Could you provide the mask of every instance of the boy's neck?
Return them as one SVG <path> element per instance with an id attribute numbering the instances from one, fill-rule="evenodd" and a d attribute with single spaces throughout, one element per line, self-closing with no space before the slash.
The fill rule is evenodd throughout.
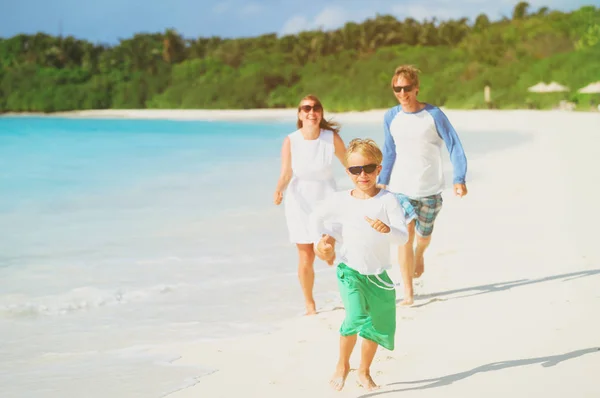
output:
<path id="1" fill-rule="evenodd" d="M 363 190 L 356 188 L 352 190 L 351 195 L 356 198 L 359 199 L 367 199 L 371 198 L 375 196 L 380 192 L 380 188 L 376 187 L 378 186 L 372 186 L 374 187 L 364 190 Z"/>

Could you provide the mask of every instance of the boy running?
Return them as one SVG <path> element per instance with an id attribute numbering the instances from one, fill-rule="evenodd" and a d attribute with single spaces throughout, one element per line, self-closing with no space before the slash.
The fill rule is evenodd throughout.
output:
<path id="1" fill-rule="evenodd" d="M 338 284 L 346 314 L 340 329 L 340 354 L 335 373 L 330 382 L 331 386 L 338 391 L 342 389 L 350 369 L 349 361 L 358 336 L 362 336 L 361 362 L 358 372 L 359 383 L 369 391 L 378 387 L 370 376 L 370 367 L 379 345 L 389 350 L 394 350 L 396 323 L 395 287 L 385 270 L 391 269 L 390 244 L 403 245 L 408 241 L 407 222 L 404 210 L 395 194 L 376 186 L 377 178 L 381 170 L 382 152 L 372 139 L 354 139 L 349 144 L 346 157 L 348 167 L 347 172 L 355 185 L 354 189 L 335 193 L 322 202 L 310 216 L 309 226 L 315 242 L 315 254 L 332 266 L 335 258 L 335 239 L 324 233 L 326 221 L 337 223 L 341 228 L 339 258 L 337 269 Z"/>

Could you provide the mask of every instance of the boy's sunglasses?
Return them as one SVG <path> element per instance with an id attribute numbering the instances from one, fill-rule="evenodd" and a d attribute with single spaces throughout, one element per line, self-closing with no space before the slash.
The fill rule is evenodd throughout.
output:
<path id="1" fill-rule="evenodd" d="M 403 89 L 405 93 L 411 92 L 413 90 L 414 86 L 415 85 L 409 85 L 405 86 L 393 86 L 393 88 L 394 92 L 399 93 L 400 93 Z"/>
<path id="2" fill-rule="evenodd" d="M 315 106 L 308 105 L 304 105 L 300 106 L 300 109 L 305 112 L 308 113 L 312 110 L 316 111 L 314 112 L 319 112 L 323 110 L 322 106 L 318 104 L 313 105 Z"/>
<path id="3" fill-rule="evenodd" d="M 369 165 L 359 166 L 353 166 L 348 168 L 348 170 L 351 174 L 356 175 L 360 175 L 363 170 L 367 174 L 373 173 L 377 168 L 378 164 L 367 164 Z"/>

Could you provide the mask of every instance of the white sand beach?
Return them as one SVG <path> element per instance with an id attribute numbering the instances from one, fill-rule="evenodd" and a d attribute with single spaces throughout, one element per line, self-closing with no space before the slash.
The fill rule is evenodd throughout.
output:
<path id="1" fill-rule="evenodd" d="M 423 397 L 600 397 L 600 385 L 595 378 L 600 366 L 600 251 L 595 241 L 599 220 L 595 185 L 600 181 L 600 114 L 582 113 L 514 111 L 449 111 L 445 111 L 458 131 L 477 129 L 481 134 L 463 141 L 469 159 L 468 196 L 460 200 L 445 192 L 445 206 L 436 225 L 436 233 L 426 260 L 426 271 L 417 288 L 418 296 L 412 308 L 398 308 L 397 349 L 392 352 L 380 349 L 373 365 L 373 376 L 382 388 L 369 393 L 357 385 L 355 372 L 351 373 L 342 393 L 331 391 L 328 382 L 337 358 L 338 328 L 345 312 L 340 308 L 311 317 L 298 317 L 283 321 L 276 332 L 237 339 L 171 347 L 183 355 L 177 365 L 209 365 L 214 372 L 197 380 L 197 384 L 169 395 L 173 398 L 200 397 Z M 289 117 L 294 111 L 172 112 L 171 117 L 227 118 L 238 115 Z M 381 121 L 384 110 L 335 115 L 343 123 Z M 117 113 L 127 117 L 167 115 L 159 112 Z M 493 147 L 494 151 L 483 154 L 473 148 Z M 390 274 L 399 282 L 397 266 Z M 351 366 L 358 367 L 357 349 Z"/>
<path id="2" fill-rule="evenodd" d="M 193 381 L 192 385 L 167 395 L 171 398 L 390 397 L 499 397 L 588 398 L 600 397 L 600 384 L 596 378 L 600 365 L 600 246 L 594 239 L 598 234 L 597 186 L 600 181 L 600 113 L 545 111 L 468 111 L 444 110 L 458 132 L 472 132 L 461 137 L 469 161 L 467 179 L 469 194 L 461 200 L 444 191 L 444 206 L 436 224 L 434 238 L 426 256 L 425 273 L 417 284 L 415 305 L 410 308 L 397 307 L 398 320 L 395 352 L 379 349 L 371 372 L 380 389 L 369 393 L 356 384 L 356 372 L 351 372 L 343 392 L 332 391 L 327 383 L 337 360 L 339 329 L 345 311 L 340 307 L 308 317 L 291 314 L 274 331 L 232 339 L 180 344 L 165 340 L 165 352 L 182 354 L 174 364 L 207 367 L 212 372 Z M 231 111 L 133 110 L 83 111 L 60 114 L 72 117 L 105 117 L 192 120 L 291 120 L 293 125 L 295 109 Z M 345 124 L 382 122 L 384 110 L 325 115 Z M 358 344 L 351 365 L 357 368 L 360 352 Z M 390 275 L 399 283 L 399 268 L 396 264 Z M 288 288 L 300 291 L 295 281 Z M 331 273 L 317 277 L 334 277 Z"/>

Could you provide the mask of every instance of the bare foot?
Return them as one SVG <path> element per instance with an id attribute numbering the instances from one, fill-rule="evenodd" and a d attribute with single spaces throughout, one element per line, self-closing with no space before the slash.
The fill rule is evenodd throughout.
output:
<path id="1" fill-rule="evenodd" d="M 418 256 L 420 257 L 415 256 L 414 261 L 415 265 L 414 278 L 419 278 L 424 272 L 424 257 L 422 256 Z"/>
<path id="2" fill-rule="evenodd" d="M 306 303 L 306 310 L 305 315 L 316 315 L 317 313 L 316 309 L 316 305 L 313 300 L 313 302 L 309 303 Z"/>
<path id="3" fill-rule="evenodd" d="M 414 304 L 414 299 L 412 298 L 407 298 L 400 302 L 400 306 L 410 306 Z"/>
<path id="4" fill-rule="evenodd" d="M 359 371 L 357 375 L 358 375 L 358 381 L 360 385 L 368 391 L 371 391 L 379 388 L 379 386 L 374 382 L 369 373 L 370 372 L 365 372 Z"/>
<path id="5" fill-rule="evenodd" d="M 350 371 L 349 366 L 338 366 L 335 372 L 331 378 L 329 383 L 331 387 L 337 391 L 341 391 L 345 385 L 345 381 Z"/>
<path id="6" fill-rule="evenodd" d="M 414 292 L 411 286 L 409 286 L 408 289 L 404 288 L 404 299 L 400 302 L 400 306 L 409 306 L 413 305 L 414 301 Z"/>

